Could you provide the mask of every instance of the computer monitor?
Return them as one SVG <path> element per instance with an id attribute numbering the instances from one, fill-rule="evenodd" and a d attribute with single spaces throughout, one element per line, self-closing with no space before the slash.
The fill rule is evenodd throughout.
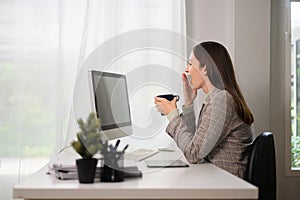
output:
<path id="1" fill-rule="evenodd" d="M 101 130 L 106 138 L 105 139 L 109 140 L 131 135 L 132 133 L 132 126 L 130 108 L 129 102 L 127 85 L 126 76 L 121 74 L 113 73 L 91 70 L 89 72 L 90 92 L 91 96 L 92 110 L 97 113 L 97 117 L 101 119 Z"/>

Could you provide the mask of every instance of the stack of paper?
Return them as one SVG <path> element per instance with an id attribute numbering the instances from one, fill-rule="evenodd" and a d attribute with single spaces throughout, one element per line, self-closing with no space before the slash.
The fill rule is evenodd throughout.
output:
<path id="1" fill-rule="evenodd" d="M 63 180 L 67 180 L 78 179 L 78 176 L 77 169 L 76 165 L 61 165 L 53 164 L 51 170 L 53 175 L 59 179 Z M 138 168 L 137 166 L 130 166 L 122 168 L 124 169 L 124 178 L 138 177 L 142 177 L 142 173 Z M 97 167 L 96 169 L 96 173 L 95 178 L 98 179 L 100 178 L 101 171 L 101 167 Z"/>

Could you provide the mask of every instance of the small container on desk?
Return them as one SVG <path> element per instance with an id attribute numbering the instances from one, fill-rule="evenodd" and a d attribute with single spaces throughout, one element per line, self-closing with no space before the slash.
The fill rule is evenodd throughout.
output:
<path id="1" fill-rule="evenodd" d="M 110 144 L 108 149 L 107 142 L 103 147 L 102 153 L 103 157 L 102 169 L 101 172 L 100 181 L 103 182 L 119 182 L 124 181 L 124 150 L 122 151 L 117 151 L 116 148 L 111 145 Z"/>

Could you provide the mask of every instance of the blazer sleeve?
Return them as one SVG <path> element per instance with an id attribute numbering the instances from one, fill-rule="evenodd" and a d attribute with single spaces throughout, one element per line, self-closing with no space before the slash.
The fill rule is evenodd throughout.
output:
<path id="1" fill-rule="evenodd" d="M 221 135 L 224 130 L 228 125 L 225 123 L 229 123 L 232 113 L 232 102 L 228 95 L 227 91 L 223 90 L 212 96 L 209 102 L 205 106 L 202 112 L 198 127 L 195 133 L 190 131 L 193 129 L 186 127 L 191 124 L 185 122 L 181 117 L 177 117 L 172 120 L 167 127 L 167 131 L 176 142 L 178 146 L 184 154 L 187 160 L 191 163 L 195 163 L 199 162 L 209 154 L 220 141 L 223 137 Z"/>

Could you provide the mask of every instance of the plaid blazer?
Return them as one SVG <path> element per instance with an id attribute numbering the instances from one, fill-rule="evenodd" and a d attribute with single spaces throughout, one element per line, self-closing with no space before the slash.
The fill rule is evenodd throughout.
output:
<path id="1" fill-rule="evenodd" d="M 166 131 L 175 141 L 184 154 L 187 160 L 191 163 L 198 163 L 203 162 L 204 159 L 229 172 L 241 178 L 245 178 L 245 174 L 248 157 L 244 153 L 252 141 L 254 136 L 252 126 L 245 123 L 239 118 L 234 107 L 234 102 L 231 94 L 227 91 L 214 88 L 207 96 L 203 104 L 198 120 L 197 127 L 195 121 L 195 113 L 193 112 L 173 118 L 169 123 L 166 129 Z"/>

